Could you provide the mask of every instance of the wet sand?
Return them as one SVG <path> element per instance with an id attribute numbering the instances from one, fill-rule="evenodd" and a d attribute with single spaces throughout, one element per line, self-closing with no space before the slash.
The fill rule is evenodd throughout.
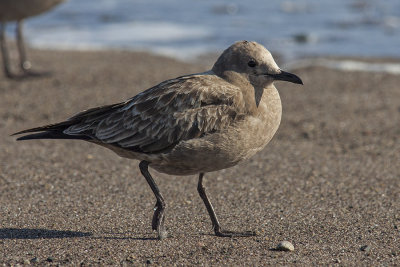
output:
<path id="1" fill-rule="evenodd" d="M 400 159 L 400 76 L 379 73 L 345 72 L 318 67 L 294 70 L 306 83 L 303 87 L 277 82 L 283 104 L 283 116 L 280 129 L 270 144 L 252 159 L 230 169 L 206 174 L 205 185 L 223 227 L 232 230 L 255 230 L 259 235 L 249 238 L 219 238 L 214 236 L 206 209 L 197 193 L 197 176 L 177 177 L 152 172 L 167 203 L 166 224 L 170 237 L 162 241 L 155 240 L 156 233 L 151 231 L 151 221 L 155 199 L 138 167 L 138 162 L 120 158 L 106 149 L 85 142 L 43 140 L 19 142 L 9 135 L 18 130 L 63 120 L 81 110 L 100 105 L 122 101 L 166 79 L 189 73 L 204 71 L 211 66 L 189 64 L 145 53 L 111 51 L 102 52 L 30 51 L 35 70 L 51 70 L 54 74 L 47 78 L 11 81 L 0 75 L 0 264 L 100 265 L 240 265 L 359 265 L 395 265 L 400 263 L 400 172 L 398 166 Z M 273 250 L 283 239 L 292 242 L 295 248 L 294 252 L 281 252 Z"/>

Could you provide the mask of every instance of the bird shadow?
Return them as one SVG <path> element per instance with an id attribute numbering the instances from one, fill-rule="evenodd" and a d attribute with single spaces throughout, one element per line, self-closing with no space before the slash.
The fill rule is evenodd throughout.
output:
<path id="1" fill-rule="evenodd" d="M 57 239 L 66 238 L 85 237 L 89 237 L 92 239 L 115 240 L 159 240 L 155 237 L 151 237 L 151 234 L 143 236 L 131 236 L 125 233 L 104 233 L 103 235 L 97 236 L 89 232 L 85 232 L 62 230 L 36 229 L 24 228 L 0 228 L 0 240 L 5 239 Z"/>
<path id="2" fill-rule="evenodd" d="M 6 75 L 6 77 L 12 80 L 17 81 L 23 81 L 32 80 L 40 78 L 48 78 L 53 76 L 53 73 L 50 71 L 36 72 L 38 71 L 29 71 L 25 73 L 10 73 Z"/>
<path id="3" fill-rule="evenodd" d="M 54 230 L 44 229 L 14 228 L 0 228 L 0 240 L 3 239 L 49 239 L 64 238 L 83 237 L 87 237 L 93 234 L 86 232 L 72 231 Z"/>
<path id="4" fill-rule="evenodd" d="M 130 233 L 120 232 L 104 232 L 100 235 L 91 237 L 93 239 L 113 240 L 140 240 L 144 241 L 159 240 L 159 238 L 155 237 L 154 238 L 154 233 L 137 234 L 129 232 Z"/>
<path id="5" fill-rule="evenodd" d="M 100 236 L 98 237 L 93 237 L 93 239 L 113 240 L 135 240 L 150 241 L 159 240 L 159 238 L 153 237 L 136 237 L 128 236 L 124 237 L 110 236 Z"/>

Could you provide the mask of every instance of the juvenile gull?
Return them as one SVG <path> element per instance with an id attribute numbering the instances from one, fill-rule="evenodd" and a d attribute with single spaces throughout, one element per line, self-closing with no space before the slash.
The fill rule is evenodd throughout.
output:
<path id="1" fill-rule="evenodd" d="M 88 141 L 109 148 L 122 157 L 140 160 L 139 167 L 157 199 L 151 227 L 157 231 L 160 239 L 166 237 L 164 222 L 165 201 L 148 170 L 149 166 L 158 171 L 172 175 L 182 175 L 199 174 L 198 191 L 207 209 L 216 235 L 225 237 L 238 236 L 252 236 L 254 232 L 234 232 L 222 230 L 220 224 L 203 186 L 203 173 L 215 171 L 234 166 L 239 162 L 250 157 L 265 147 L 275 133 L 280 123 L 282 111 L 280 97 L 272 82 L 279 80 L 302 84 L 301 79 L 295 75 L 280 70 L 268 50 L 256 42 L 241 41 L 234 44 L 224 51 L 210 71 L 197 74 L 192 74 L 165 81 L 121 103 L 86 110 L 62 122 L 41 127 L 26 130 L 13 134 L 35 133 L 23 136 L 16 140 L 41 139 L 78 139 Z"/>
<path id="2" fill-rule="evenodd" d="M 22 30 L 22 23 L 23 19 L 40 14 L 50 9 L 64 1 L 65 0 L 0 0 L 0 21 L 1 25 L 0 32 L 0 45 L 2 51 L 4 72 L 8 78 L 15 78 L 19 77 L 11 73 L 9 62 L 9 57 L 6 44 L 5 35 L 5 30 L 6 22 L 13 21 L 17 21 L 16 33 L 18 50 L 20 59 L 20 67 L 24 74 L 25 75 L 39 75 L 39 73 L 32 72 L 30 69 L 31 65 L 26 56 L 25 48 Z"/>

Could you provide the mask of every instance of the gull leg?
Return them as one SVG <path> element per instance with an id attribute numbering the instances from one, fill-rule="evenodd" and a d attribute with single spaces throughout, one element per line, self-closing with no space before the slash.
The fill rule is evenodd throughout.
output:
<path id="1" fill-rule="evenodd" d="M 254 232 L 250 231 L 242 232 L 238 232 L 226 231 L 222 230 L 216 214 L 213 207 L 208 198 L 206 194 L 205 189 L 202 183 L 203 183 L 203 179 L 204 173 L 200 173 L 199 175 L 198 188 L 198 192 L 204 203 L 206 207 L 212 222 L 213 228 L 216 235 L 222 237 L 236 237 L 234 236 L 241 237 L 253 236 L 257 235 Z"/>
<path id="2" fill-rule="evenodd" d="M 164 227 L 164 214 L 166 206 L 164 199 L 161 194 L 155 182 L 149 172 L 148 169 L 149 162 L 145 161 L 141 161 L 139 165 L 142 174 L 146 179 L 152 190 L 155 196 L 157 201 L 155 207 L 155 209 L 152 221 L 152 228 L 153 230 L 157 230 L 158 236 L 160 240 L 165 238 L 167 237 L 167 233 Z"/>
<path id="3" fill-rule="evenodd" d="M 5 33 L 6 24 L 5 22 L 1 22 L 0 37 L 1 53 L 2 51 L 3 66 L 5 74 L 8 78 L 14 78 L 10 70 L 9 60 L 9 56 L 6 42 Z"/>
<path id="4" fill-rule="evenodd" d="M 22 30 L 22 20 L 21 20 L 17 22 L 16 33 L 17 39 L 17 43 L 20 59 L 20 67 L 24 74 L 28 76 L 38 76 L 47 75 L 50 73 L 45 72 L 43 73 L 35 72 L 31 70 L 31 63 L 27 58 L 26 52 L 25 43 Z"/>
<path id="5" fill-rule="evenodd" d="M 20 19 L 17 23 L 16 32 L 18 49 L 20 58 L 20 68 L 26 73 L 31 68 L 31 64 L 27 59 L 26 55 L 26 51 L 24 41 L 22 30 L 22 22 Z"/>

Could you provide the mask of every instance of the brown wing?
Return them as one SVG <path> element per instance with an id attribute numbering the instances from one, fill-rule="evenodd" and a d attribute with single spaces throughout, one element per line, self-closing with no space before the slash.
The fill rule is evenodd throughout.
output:
<path id="1" fill-rule="evenodd" d="M 146 153 L 152 153 L 164 150 L 176 145 L 179 141 L 197 138 L 222 129 L 231 124 L 235 117 L 240 114 L 241 107 L 236 106 L 237 98 L 242 97 L 239 89 L 227 83 L 216 82 L 217 77 L 210 75 L 193 75 L 166 81 L 139 94 L 126 102 L 101 108 L 93 109 L 78 114 L 67 121 L 74 123 L 62 132 L 68 135 L 86 136 L 101 142 Z"/>

